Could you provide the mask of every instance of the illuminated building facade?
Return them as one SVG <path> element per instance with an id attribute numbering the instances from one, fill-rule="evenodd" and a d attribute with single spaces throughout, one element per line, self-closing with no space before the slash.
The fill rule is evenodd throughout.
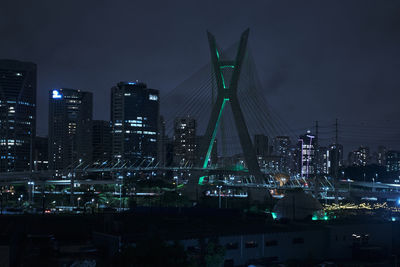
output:
<path id="1" fill-rule="evenodd" d="M 196 158 L 196 148 L 197 150 L 196 141 L 196 119 L 189 117 L 181 117 L 179 118 L 175 118 L 174 123 L 174 162 L 177 166 L 189 164 L 195 164 Z"/>
<path id="2" fill-rule="evenodd" d="M 103 162 L 111 160 L 111 127 L 109 121 L 99 120 L 93 120 L 92 137 L 93 158 L 93 162 L 99 164 L 103 163 Z"/>
<path id="3" fill-rule="evenodd" d="M 353 151 L 349 153 L 348 159 L 349 165 L 354 166 L 365 166 L 369 164 L 370 158 L 369 147 L 366 147 L 362 146 L 357 150 Z"/>
<path id="4" fill-rule="evenodd" d="M 374 156 L 374 163 L 375 163 L 380 166 L 385 166 L 386 164 L 386 158 L 387 150 L 385 146 L 379 146 L 378 149 L 378 151 L 374 153 L 373 158 Z"/>
<path id="5" fill-rule="evenodd" d="M 115 159 L 129 160 L 133 165 L 136 161 L 139 165 L 143 160 L 150 161 L 155 161 L 157 157 L 157 145 L 159 118 L 159 91 L 154 89 L 147 88 L 146 84 L 137 82 L 121 82 L 112 88 L 111 97 L 111 111 L 112 133 L 112 157 Z"/>
<path id="6" fill-rule="evenodd" d="M 82 163 L 90 164 L 92 161 L 92 124 L 93 96 L 91 92 L 86 92 L 79 90 L 62 88 L 49 91 L 49 169 L 55 170 L 59 170 Z"/>
<path id="7" fill-rule="evenodd" d="M 305 178 L 309 178 L 311 174 L 312 175 L 315 174 L 315 152 L 316 140 L 314 134 L 313 136 L 309 130 L 305 135 L 301 135 L 298 141 L 299 148 L 300 152 L 300 176 Z"/>
<path id="8" fill-rule="evenodd" d="M 400 171 L 400 151 L 396 151 L 390 150 L 392 151 L 388 151 L 386 157 L 386 170 L 389 172 L 396 172 Z"/>
<path id="9" fill-rule="evenodd" d="M 329 174 L 329 168 L 331 167 L 331 163 L 329 159 L 330 157 L 330 151 L 327 147 L 323 146 L 318 147 L 318 149 L 319 152 L 318 155 L 317 174 Z"/>
<path id="10" fill-rule="evenodd" d="M 290 138 L 287 136 L 276 136 L 274 139 L 274 143 L 273 147 L 275 155 L 279 156 L 279 167 L 281 172 L 290 173 L 292 168 L 290 163 L 291 157 L 291 152 L 290 148 L 291 144 Z"/>
<path id="11" fill-rule="evenodd" d="M 33 147 L 33 141 L 35 137 L 36 121 L 36 64 L 28 62 L 24 62 L 13 60 L 0 60 L 0 172 L 19 171 L 23 171 L 30 170 L 31 166 Z"/>

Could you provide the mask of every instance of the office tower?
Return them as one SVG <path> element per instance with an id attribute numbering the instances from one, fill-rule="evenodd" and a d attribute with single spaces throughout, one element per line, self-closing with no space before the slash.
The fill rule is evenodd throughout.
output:
<path id="1" fill-rule="evenodd" d="M 315 147 L 316 143 L 315 136 L 310 133 L 312 132 L 308 131 L 307 132 L 307 133 L 303 135 L 300 136 L 298 146 L 299 144 L 300 156 L 300 167 L 301 165 L 300 173 L 301 177 L 308 178 L 312 175 L 315 174 Z"/>
<path id="2" fill-rule="evenodd" d="M 328 161 L 329 159 L 328 168 L 328 174 L 333 175 L 337 175 L 339 171 L 339 169 L 343 167 L 343 146 L 340 144 L 331 144 L 329 147 L 329 152 Z"/>
<path id="3" fill-rule="evenodd" d="M 331 167 L 330 156 L 330 151 L 331 150 L 324 146 L 319 146 L 318 149 L 318 153 L 319 151 L 317 158 L 318 163 L 317 166 L 317 174 L 329 174 L 329 171 Z"/>
<path id="4" fill-rule="evenodd" d="M 96 164 L 101 164 L 107 161 L 111 161 L 111 146 L 112 142 L 111 129 L 110 122 L 102 120 L 93 120 L 92 131 L 92 140 L 93 162 Z"/>
<path id="5" fill-rule="evenodd" d="M 119 159 L 129 161 L 133 164 L 140 164 L 144 161 L 156 161 L 157 153 L 157 139 L 159 120 L 159 91 L 154 89 L 147 88 L 146 84 L 137 82 L 119 82 L 116 86 L 112 87 L 111 94 L 111 110 L 112 132 L 112 155 L 114 159 Z"/>
<path id="6" fill-rule="evenodd" d="M 278 155 L 279 156 L 283 156 L 287 155 L 291 144 L 290 139 L 288 136 L 276 136 L 274 140 L 274 144 L 273 146 L 274 150 L 274 154 Z"/>
<path id="7" fill-rule="evenodd" d="M 163 116 L 160 116 L 159 119 L 158 132 L 158 136 L 157 141 L 158 139 L 157 146 L 157 157 L 159 164 L 159 166 L 164 167 L 166 166 L 167 162 L 167 146 L 168 138 L 166 135 L 166 128 L 165 121 Z"/>
<path id="8" fill-rule="evenodd" d="M 281 172 L 290 173 L 292 169 L 290 162 L 291 158 L 291 152 L 290 148 L 291 144 L 290 138 L 287 136 L 276 136 L 274 139 L 274 143 L 273 148 L 274 154 L 279 157 L 279 168 Z"/>
<path id="9" fill-rule="evenodd" d="M 32 165 L 33 141 L 35 136 L 36 130 L 36 64 L 28 62 L 24 62 L 13 60 L 0 60 L 0 172 L 17 171 L 23 171 L 30 170 Z"/>
<path id="10" fill-rule="evenodd" d="M 387 152 L 386 157 L 386 170 L 389 172 L 396 172 L 400 171 L 400 151 L 395 151 L 391 150 Z"/>
<path id="11" fill-rule="evenodd" d="M 40 137 L 36 136 L 34 140 L 33 153 L 33 170 L 38 171 L 44 170 L 48 170 L 48 138 L 46 137 Z"/>
<path id="12" fill-rule="evenodd" d="M 385 166 L 386 164 L 386 157 L 387 151 L 386 147 L 382 146 L 380 146 L 379 145 L 378 150 L 375 154 L 375 163 L 380 166 Z"/>
<path id="13" fill-rule="evenodd" d="M 174 123 L 174 161 L 175 165 L 180 166 L 189 164 L 194 166 L 196 159 L 196 119 L 189 117 L 182 117 L 180 118 L 175 118 Z"/>
<path id="14" fill-rule="evenodd" d="M 56 170 L 60 170 L 83 164 L 90 164 L 92 161 L 92 111 L 93 107 L 92 100 L 93 98 L 92 93 L 79 90 L 62 88 L 49 91 L 49 169 Z"/>
<path id="15" fill-rule="evenodd" d="M 370 157 L 369 154 L 369 148 L 367 147 L 362 146 L 357 150 L 353 151 L 349 153 L 348 160 L 349 165 L 356 166 L 365 166 L 369 164 Z"/>

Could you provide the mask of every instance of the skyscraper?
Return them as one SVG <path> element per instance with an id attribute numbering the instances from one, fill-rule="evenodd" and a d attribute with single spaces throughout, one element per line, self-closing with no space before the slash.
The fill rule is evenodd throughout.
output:
<path id="1" fill-rule="evenodd" d="M 129 160 L 133 165 L 137 161 L 139 165 L 142 160 L 155 161 L 157 156 L 157 145 L 159 118 L 159 91 L 154 89 L 148 89 L 145 83 L 131 82 L 120 82 L 111 89 L 111 110 L 112 132 L 112 155 L 114 159 Z"/>
<path id="2" fill-rule="evenodd" d="M 33 170 L 38 171 L 44 170 L 48 170 L 48 138 L 46 137 L 40 137 L 36 136 L 34 140 L 33 159 Z"/>
<path id="3" fill-rule="evenodd" d="M 337 175 L 339 171 L 340 168 L 343 167 L 343 145 L 339 144 L 331 144 L 329 147 L 329 154 L 328 161 L 329 159 L 328 169 L 328 173 L 332 175 Z"/>
<path id="4" fill-rule="evenodd" d="M 380 166 L 385 166 L 386 164 L 386 158 L 387 150 L 385 146 L 378 146 L 378 150 L 375 154 L 374 152 L 374 159 L 376 164 Z"/>
<path id="5" fill-rule="evenodd" d="M 391 150 L 387 152 L 386 159 L 387 157 L 386 166 L 386 170 L 389 172 L 396 172 L 400 171 L 400 151 L 397 151 Z"/>
<path id="6" fill-rule="evenodd" d="M 79 90 L 62 88 L 49 91 L 49 169 L 58 170 L 64 169 L 70 166 L 76 165 L 81 163 L 89 165 L 92 161 L 92 111 L 93 107 L 92 100 L 93 98 L 92 93 Z"/>
<path id="7" fill-rule="evenodd" d="M 314 134 L 313 136 L 310 131 L 307 131 L 307 133 L 303 135 L 301 135 L 299 139 L 300 159 L 300 163 L 301 169 L 300 171 L 301 177 L 309 178 L 311 174 L 312 175 L 315 174 L 315 145 L 316 143 Z"/>
<path id="8" fill-rule="evenodd" d="M 111 127 L 109 121 L 99 120 L 93 120 L 92 137 L 93 159 L 94 162 L 98 164 L 111 160 L 111 139 L 112 141 L 111 132 Z"/>
<path id="9" fill-rule="evenodd" d="M 291 142 L 289 137 L 287 136 L 276 136 L 274 139 L 274 143 L 273 147 L 275 155 L 279 156 L 279 168 L 281 172 L 290 173 L 292 170 L 290 162 L 291 151 L 290 148 Z"/>
<path id="10" fill-rule="evenodd" d="M 0 172 L 29 170 L 32 165 L 33 142 L 36 130 L 36 64 L 28 62 L 24 62 L 13 60 L 0 60 Z"/>
<path id="11" fill-rule="evenodd" d="M 329 172 L 331 168 L 331 160 L 330 162 L 331 154 L 330 156 L 331 150 L 324 146 L 320 146 L 318 147 L 318 151 L 317 162 L 318 160 L 317 169 L 317 174 L 321 174 L 325 175 L 330 173 Z"/>
<path id="12" fill-rule="evenodd" d="M 358 166 L 365 166 L 369 164 L 370 157 L 369 154 L 369 147 L 362 146 L 357 150 L 353 151 L 349 153 L 348 160 L 349 165 Z"/>
<path id="13" fill-rule="evenodd" d="M 195 164 L 196 158 L 196 119 L 189 117 L 181 117 L 175 118 L 174 125 L 174 162 L 176 166 L 190 164 Z"/>

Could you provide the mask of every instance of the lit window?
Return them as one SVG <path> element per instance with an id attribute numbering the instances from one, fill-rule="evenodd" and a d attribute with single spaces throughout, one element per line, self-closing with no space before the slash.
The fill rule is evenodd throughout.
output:
<path id="1" fill-rule="evenodd" d="M 149 96 L 149 100 L 157 101 L 158 100 L 158 96 L 156 95 L 154 95 L 150 94 Z"/>

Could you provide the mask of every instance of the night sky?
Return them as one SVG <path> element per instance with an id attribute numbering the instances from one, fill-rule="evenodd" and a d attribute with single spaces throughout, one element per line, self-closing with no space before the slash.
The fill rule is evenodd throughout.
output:
<path id="1" fill-rule="evenodd" d="M 400 109 L 398 105 L 400 97 L 400 1 L 381 0 L 371 1 L 203 1 L 32 1 L 4 0 L 0 6 L 0 58 L 16 59 L 35 62 L 38 66 L 38 135 L 47 135 L 47 92 L 54 88 L 66 87 L 92 91 L 94 95 L 94 119 L 109 119 L 110 88 L 119 81 L 138 80 L 146 82 L 149 87 L 159 89 L 162 95 L 175 87 L 209 61 L 209 55 L 206 30 L 210 30 L 216 37 L 219 44 L 226 48 L 237 40 L 243 30 L 250 26 L 250 44 L 264 88 L 266 98 L 274 111 L 278 113 L 295 132 L 300 134 L 319 120 L 321 125 L 322 139 L 328 142 L 332 141 L 335 117 L 339 119 L 339 140 L 349 149 L 363 144 L 373 146 L 381 144 L 400 150 Z"/>

